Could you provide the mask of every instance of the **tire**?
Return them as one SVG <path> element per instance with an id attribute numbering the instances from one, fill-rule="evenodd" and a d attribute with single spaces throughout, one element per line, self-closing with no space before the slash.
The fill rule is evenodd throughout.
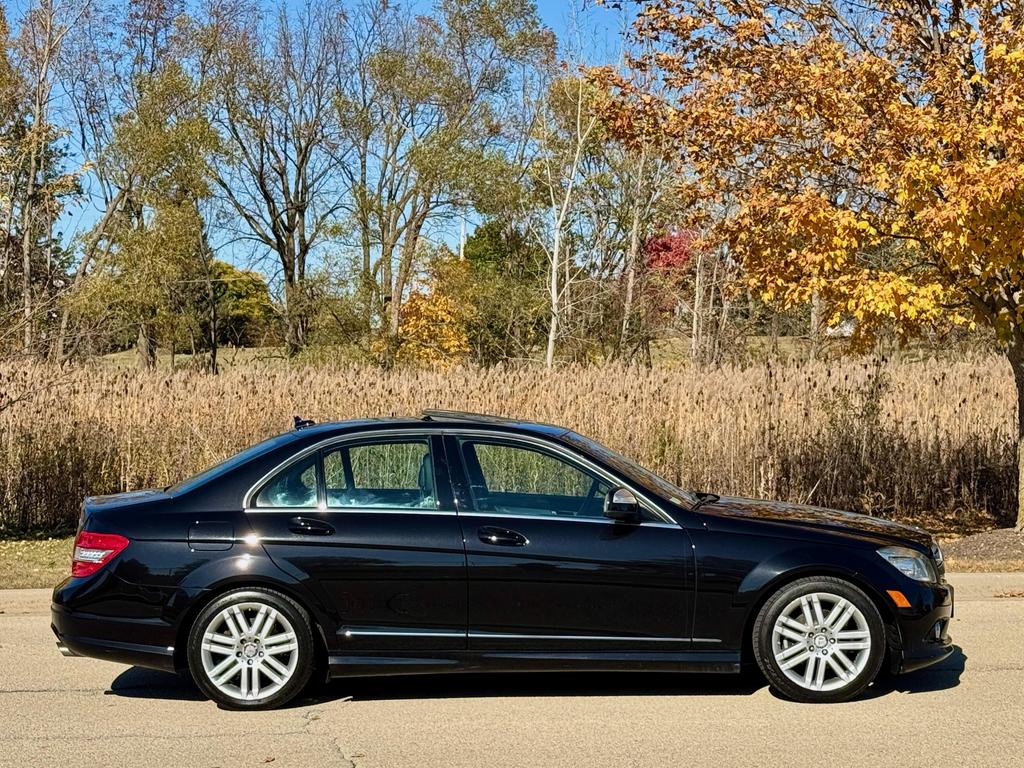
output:
<path id="1" fill-rule="evenodd" d="M 831 577 L 812 577 L 800 579 L 784 586 L 771 596 L 761 609 L 754 624 L 752 642 L 755 658 L 764 675 L 775 689 L 791 700 L 810 703 L 835 703 L 850 700 L 861 694 L 877 677 L 885 658 L 886 642 L 884 623 L 875 604 L 862 590 L 847 581 Z"/>
<path id="2" fill-rule="evenodd" d="M 245 588 L 231 591 L 217 598 L 200 612 L 190 630 L 187 649 L 189 670 L 196 684 L 204 694 L 225 708 L 239 710 L 271 709 L 284 705 L 302 691 L 315 667 L 315 653 L 310 619 L 306 611 L 292 599 L 278 592 L 263 588 Z"/>

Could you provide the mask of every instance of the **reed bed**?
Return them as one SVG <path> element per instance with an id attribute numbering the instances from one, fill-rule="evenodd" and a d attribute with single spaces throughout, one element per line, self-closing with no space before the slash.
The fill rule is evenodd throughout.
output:
<path id="1" fill-rule="evenodd" d="M 416 414 L 428 407 L 478 411 L 562 424 L 603 442 L 685 486 L 724 493 L 786 499 L 915 520 L 939 530 L 979 529 L 1012 522 L 1016 510 L 1013 447 L 1015 397 L 1009 367 L 994 356 L 962 361 L 891 362 L 863 360 L 783 366 L 761 365 L 703 370 L 684 367 L 584 367 L 548 371 L 536 368 L 385 371 L 357 366 L 325 368 L 273 366 L 233 369 L 216 377 L 194 372 L 142 373 L 93 365 L 59 368 L 42 364 L 0 364 L 0 532 L 63 531 L 74 528 L 82 496 L 170 484 L 263 438 L 289 428 L 293 414 L 320 420 Z"/>

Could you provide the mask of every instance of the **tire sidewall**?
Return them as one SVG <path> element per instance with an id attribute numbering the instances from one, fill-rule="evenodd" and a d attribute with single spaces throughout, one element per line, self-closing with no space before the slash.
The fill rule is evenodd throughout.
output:
<path id="1" fill-rule="evenodd" d="M 289 597 L 273 590 L 261 588 L 241 588 L 222 594 L 202 609 L 192 624 L 189 634 L 187 652 L 189 670 L 195 683 L 204 694 L 224 708 L 239 710 L 251 710 L 270 709 L 282 706 L 301 692 L 309 680 L 315 664 L 315 653 L 309 617 L 305 610 Z M 211 620 L 228 606 L 244 602 L 263 602 L 286 616 L 295 631 L 299 657 L 297 668 L 289 681 L 271 696 L 251 701 L 239 700 L 226 695 L 215 686 L 207 675 L 202 662 L 202 638 Z"/>
<path id="2" fill-rule="evenodd" d="M 835 577 L 811 577 L 798 580 L 782 587 L 763 605 L 755 623 L 752 640 L 757 663 L 772 687 L 790 699 L 803 702 L 837 703 L 849 700 L 859 695 L 876 679 L 884 661 L 886 646 L 886 632 L 884 623 L 876 605 L 862 590 L 850 582 Z M 847 599 L 859 609 L 867 621 L 871 643 L 868 661 L 863 670 L 851 681 L 841 688 L 829 691 L 815 691 L 804 688 L 788 678 L 780 668 L 775 658 L 772 643 L 773 628 L 778 617 L 789 603 L 802 596 L 815 592 L 829 593 Z"/>

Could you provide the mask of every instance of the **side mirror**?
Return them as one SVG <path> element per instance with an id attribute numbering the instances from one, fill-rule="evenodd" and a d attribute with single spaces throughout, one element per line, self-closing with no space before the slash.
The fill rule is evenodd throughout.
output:
<path id="1" fill-rule="evenodd" d="M 623 488 L 615 488 L 608 492 L 605 498 L 604 507 L 604 516 L 610 519 L 625 523 L 636 524 L 640 523 L 642 519 L 642 514 L 639 502 L 635 496 L 630 490 Z"/>

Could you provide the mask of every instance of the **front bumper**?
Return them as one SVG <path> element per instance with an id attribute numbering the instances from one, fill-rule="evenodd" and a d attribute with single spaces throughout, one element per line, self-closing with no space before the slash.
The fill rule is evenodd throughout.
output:
<path id="1" fill-rule="evenodd" d="M 921 585 L 912 608 L 899 610 L 893 630 L 897 636 L 890 639 L 893 671 L 899 673 L 911 672 L 942 661 L 952 654 L 955 648 L 949 635 L 949 625 L 954 613 L 954 591 L 951 585 L 944 583 L 932 585 Z"/>

